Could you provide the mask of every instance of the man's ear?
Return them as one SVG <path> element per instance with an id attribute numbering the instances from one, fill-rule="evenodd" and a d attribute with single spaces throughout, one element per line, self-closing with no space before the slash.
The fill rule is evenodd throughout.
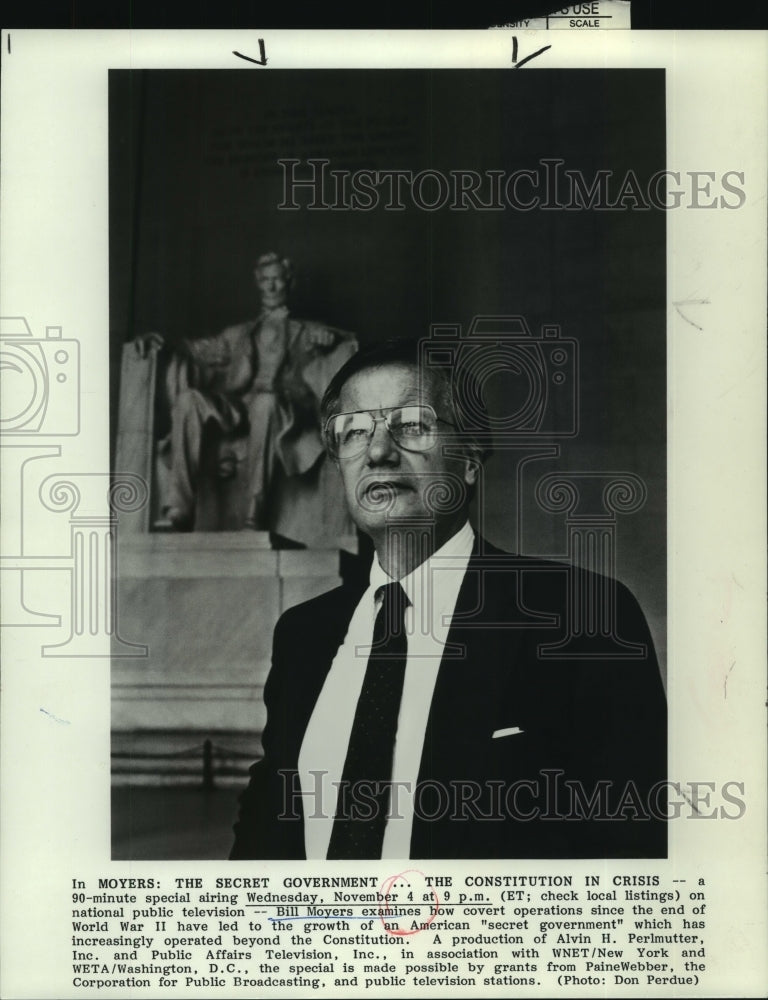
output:
<path id="1" fill-rule="evenodd" d="M 472 486 L 477 484 L 480 473 L 480 467 L 482 463 L 482 454 L 481 449 L 477 446 L 469 445 L 466 450 L 464 461 L 464 479 L 467 484 Z"/>

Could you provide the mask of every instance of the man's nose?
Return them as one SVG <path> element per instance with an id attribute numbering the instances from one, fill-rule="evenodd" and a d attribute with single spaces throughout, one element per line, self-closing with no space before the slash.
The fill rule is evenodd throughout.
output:
<path id="1" fill-rule="evenodd" d="M 399 451 L 387 428 L 384 420 L 378 420 L 375 425 L 373 435 L 368 445 L 367 459 L 369 466 L 384 463 L 390 464 L 399 460 Z"/>

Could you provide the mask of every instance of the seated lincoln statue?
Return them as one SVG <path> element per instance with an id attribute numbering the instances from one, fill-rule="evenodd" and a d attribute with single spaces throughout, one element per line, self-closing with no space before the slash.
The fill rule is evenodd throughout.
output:
<path id="1" fill-rule="evenodd" d="M 237 501 L 225 527 L 264 530 L 300 543 L 315 544 L 325 538 L 351 533 L 351 523 L 340 509 L 334 466 L 325 461 L 318 405 L 334 373 L 358 350 L 355 336 L 319 323 L 292 317 L 286 303 L 294 272 L 290 260 L 271 251 L 259 256 L 253 272 L 261 304 L 258 317 L 228 327 L 213 336 L 185 340 L 173 346 L 165 368 L 164 391 L 171 429 L 158 446 L 161 525 L 179 531 L 221 528 L 221 524 L 202 523 L 198 508 L 206 479 L 237 481 Z M 139 334 L 135 342 L 140 357 L 168 346 L 161 334 Z"/>

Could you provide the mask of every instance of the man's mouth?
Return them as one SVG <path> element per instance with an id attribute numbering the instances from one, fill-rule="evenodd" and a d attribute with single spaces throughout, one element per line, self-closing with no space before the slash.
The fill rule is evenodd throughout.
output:
<path id="1" fill-rule="evenodd" d="M 365 487 L 363 491 L 365 495 L 376 493 L 382 494 L 400 492 L 411 488 L 406 482 L 398 480 L 376 480 L 368 483 Z"/>
<path id="2" fill-rule="evenodd" d="M 389 510 L 395 502 L 398 496 L 413 489 L 407 482 L 397 479 L 368 480 L 358 486 L 358 502 L 362 508 L 374 513 L 380 513 Z"/>

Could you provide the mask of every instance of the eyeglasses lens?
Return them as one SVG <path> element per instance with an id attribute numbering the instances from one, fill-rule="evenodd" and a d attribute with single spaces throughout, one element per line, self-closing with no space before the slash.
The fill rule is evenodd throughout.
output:
<path id="1" fill-rule="evenodd" d="M 427 450 L 435 444 L 437 432 L 437 420 L 431 408 L 426 406 L 414 405 L 394 408 L 384 414 L 389 434 L 402 449 L 419 452 Z M 340 458 L 353 458 L 364 452 L 373 436 L 376 420 L 371 412 L 365 411 L 338 414 L 328 422 L 328 442 L 331 453 Z"/>

